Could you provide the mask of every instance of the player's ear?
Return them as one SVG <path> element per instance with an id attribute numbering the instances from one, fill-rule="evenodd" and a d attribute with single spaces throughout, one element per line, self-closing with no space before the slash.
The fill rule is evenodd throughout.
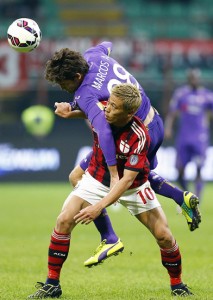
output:
<path id="1" fill-rule="evenodd" d="M 129 111 L 128 113 L 128 117 L 132 117 L 131 118 L 133 117 L 135 113 L 133 111 Z"/>
<path id="2" fill-rule="evenodd" d="M 81 80 L 83 76 L 82 74 L 78 73 L 76 73 L 75 77 L 77 80 Z"/>

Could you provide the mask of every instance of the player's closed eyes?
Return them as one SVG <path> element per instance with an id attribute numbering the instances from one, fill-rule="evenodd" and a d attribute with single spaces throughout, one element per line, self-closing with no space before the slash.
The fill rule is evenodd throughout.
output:
<path id="1" fill-rule="evenodd" d="M 110 109 L 115 109 L 118 107 L 112 102 L 108 101 L 107 108 L 110 107 Z"/>

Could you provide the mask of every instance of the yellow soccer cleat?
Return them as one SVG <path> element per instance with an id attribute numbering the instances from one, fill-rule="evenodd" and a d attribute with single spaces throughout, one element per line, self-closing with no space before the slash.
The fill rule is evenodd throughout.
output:
<path id="1" fill-rule="evenodd" d="M 201 213 L 200 213 L 198 205 L 199 205 L 199 200 L 197 196 L 190 192 L 186 191 L 184 193 L 184 201 L 181 207 L 182 211 L 182 213 L 185 217 L 187 221 L 190 231 L 193 231 L 199 227 L 199 223 L 201 222 Z"/>
<path id="2" fill-rule="evenodd" d="M 105 238 L 100 244 L 95 251 L 93 256 L 92 256 L 84 262 L 84 266 L 86 267 L 90 267 L 95 266 L 103 262 L 103 261 L 111 256 L 116 255 L 123 251 L 124 247 L 124 246 L 120 239 L 115 243 L 111 244 L 107 244 L 107 240 Z"/>

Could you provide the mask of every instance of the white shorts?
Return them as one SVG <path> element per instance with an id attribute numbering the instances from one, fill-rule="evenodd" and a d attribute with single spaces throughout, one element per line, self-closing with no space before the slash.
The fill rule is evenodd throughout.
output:
<path id="1" fill-rule="evenodd" d="M 127 208 L 132 215 L 136 215 L 147 211 L 155 208 L 161 206 L 157 198 L 156 197 L 155 193 L 151 188 L 149 181 L 137 188 L 127 190 L 118 200 L 121 204 Z M 101 183 L 95 179 L 87 172 L 83 175 L 82 179 L 71 193 L 70 195 L 75 195 L 83 199 L 89 203 L 93 205 L 99 201 L 110 192 L 109 188 L 105 186 Z"/>

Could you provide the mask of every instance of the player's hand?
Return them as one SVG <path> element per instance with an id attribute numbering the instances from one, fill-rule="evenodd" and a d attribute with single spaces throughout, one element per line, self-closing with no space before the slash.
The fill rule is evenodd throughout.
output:
<path id="1" fill-rule="evenodd" d="M 67 102 L 55 102 L 55 106 L 54 104 L 55 110 L 55 114 L 63 118 L 70 118 L 72 114 L 72 109 L 69 103 Z"/>
<path id="2" fill-rule="evenodd" d="M 94 220 L 101 214 L 102 210 L 102 208 L 97 204 L 95 205 L 87 206 L 87 207 L 81 210 L 78 214 L 74 216 L 75 223 L 79 223 L 87 225 L 88 224 Z"/>

